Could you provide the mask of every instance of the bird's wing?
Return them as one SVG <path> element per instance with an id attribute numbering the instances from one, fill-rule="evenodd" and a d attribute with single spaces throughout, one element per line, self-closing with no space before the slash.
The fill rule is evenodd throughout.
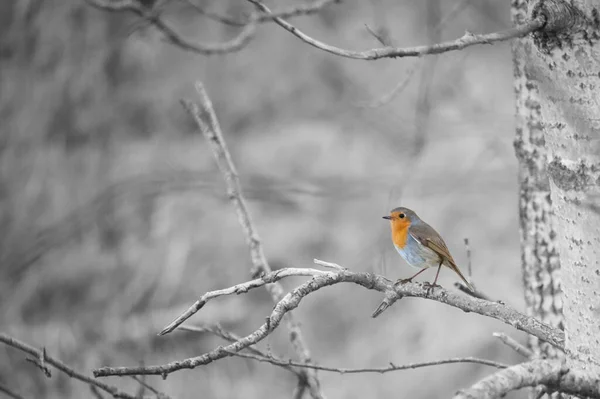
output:
<path id="1" fill-rule="evenodd" d="M 434 251 L 444 260 L 454 263 L 454 261 L 445 243 L 441 237 L 432 227 L 425 223 L 421 223 L 417 225 L 411 225 L 409 232 L 414 239 L 422 245 Z"/>
<path id="2" fill-rule="evenodd" d="M 434 251 L 441 258 L 442 262 L 459 275 L 459 276 L 471 290 L 474 290 L 472 286 L 463 275 L 456 264 L 445 243 L 441 237 L 432 227 L 425 223 L 416 225 L 412 225 L 408 233 L 418 242 L 422 245 Z"/>

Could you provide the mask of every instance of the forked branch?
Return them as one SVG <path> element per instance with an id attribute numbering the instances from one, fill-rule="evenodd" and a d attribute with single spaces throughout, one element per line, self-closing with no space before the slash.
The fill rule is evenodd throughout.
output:
<path id="1" fill-rule="evenodd" d="M 413 283 L 397 286 L 390 283 L 386 278 L 369 273 L 356 273 L 342 268 L 329 271 L 308 268 L 304 269 L 289 268 L 275 271 L 253 280 L 225 289 L 207 293 L 189 309 L 166 328 L 165 332 L 170 332 L 199 310 L 209 301 L 220 296 L 238 294 L 293 276 L 307 276 L 312 278 L 287 294 L 275 307 L 262 326 L 252 333 L 225 347 L 219 347 L 214 350 L 199 356 L 162 365 L 143 367 L 105 367 L 94 371 L 95 376 L 150 374 L 166 375 L 181 369 L 191 369 L 234 354 L 261 341 L 277 328 L 285 314 L 298 306 L 304 297 L 322 288 L 340 283 L 353 283 L 369 289 L 386 293 L 386 300 L 390 303 L 405 296 L 423 298 L 436 301 L 470 312 L 497 319 L 561 348 L 564 344 L 564 333 L 517 311 L 503 304 L 466 296 L 440 288 L 430 291 L 421 284 Z"/>
<path id="2" fill-rule="evenodd" d="M 541 13 L 537 18 L 527 22 L 526 24 L 503 31 L 480 35 L 467 32 L 461 37 L 455 40 L 436 44 L 402 48 L 394 47 L 384 47 L 361 51 L 348 50 L 330 45 L 316 39 L 303 32 L 293 25 L 281 18 L 274 16 L 269 8 L 261 2 L 257 0 L 247 0 L 256 6 L 259 10 L 272 17 L 273 21 L 298 38 L 308 44 L 319 49 L 338 56 L 355 59 L 368 60 L 374 60 L 386 58 L 417 57 L 430 54 L 437 54 L 459 50 L 475 45 L 486 44 L 510 40 L 516 38 L 523 37 L 544 27 L 546 18 Z"/>
<path id="3" fill-rule="evenodd" d="M 252 265 L 250 273 L 253 277 L 271 273 L 271 268 L 265 255 L 263 247 L 257 231 L 254 225 L 239 181 L 239 177 L 223 136 L 218 120 L 211 101 L 202 83 L 197 83 L 196 88 L 200 97 L 201 109 L 193 102 L 183 102 L 184 106 L 193 118 L 210 146 L 219 169 L 223 175 L 227 188 L 227 193 L 236 211 L 249 248 Z M 285 319 L 291 343 L 300 360 L 304 363 L 309 363 L 311 359 L 310 351 L 305 343 L 300 327 L 293 314 L 286 311 L 281 314 Z M 311 369 L 300 370 L 303 376 L 301 380 L 306 383 L 310 394 L 315 399 L 320 399 L 324 397 L 321 391 L 316 371 Z M 284 292 L 283 287 L 274 279 L 271 284 L 265 286 L 274 303 L 278 304 L 283 301 Z M 161 335 L 173 330 L 167 329 L 161 331 Z M 198 309 L 204 305 L 197 303 Z"/>

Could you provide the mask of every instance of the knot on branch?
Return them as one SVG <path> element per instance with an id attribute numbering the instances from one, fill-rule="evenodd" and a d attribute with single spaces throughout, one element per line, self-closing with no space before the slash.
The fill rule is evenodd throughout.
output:
<path id="1" fill-rule="evenodd" d="M 543 18 L 545 22 L 543 29 L 546 32 L 556 32 L 573 30 L 586 24 L 586 17 L 578 8 L 563 0 L 539 0 L 533 7 L 531 11 L 531 19 Z"/>

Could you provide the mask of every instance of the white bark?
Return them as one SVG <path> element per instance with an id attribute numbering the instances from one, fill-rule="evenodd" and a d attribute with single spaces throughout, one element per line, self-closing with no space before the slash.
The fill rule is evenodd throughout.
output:
<path id="1" fill-rule="evenodd" d="M 549 24 L 561 29 L 559 34 L 543 33 L 534 37 L 532 50 L 525 61 L 527 73 L 536 84 L 539 94 L 547 158 L 553 211 L 559 249 L 564 297 L 563 309 L 566 338 L 567 362 L 568 366 L 580 366 L 600 373 L 600 366 L 597 362 L 600 358 L 600 213 L 597 205 L 600 192 L 600 0 L 575 0 L 572 7 L 561 1 L 541 1 L 534 12 L 542 12 L 549 15 Z M 553 14 L 567 16 L 553 21 Z"/>

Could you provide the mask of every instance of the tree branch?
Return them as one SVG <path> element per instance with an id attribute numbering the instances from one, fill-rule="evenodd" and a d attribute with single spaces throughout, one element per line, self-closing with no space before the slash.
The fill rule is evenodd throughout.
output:
<path id="1" fill-rule="evenodd" d="M 0 392 L 5 394 L 6 395 L 10 398 L 15 399 L 24 399 L 22 396 L 9 389 L 9 388 L 0 383 Z"/>
<path id="2" fill-rule="evenodd" d="M 545 24 L 545 17 L 541 15 L 521 26 L 498 32 L 486 34 L 477 35 L 467 32 L 460 38 L 455 40 L 426 46 L 421 46 L 402 48 L 388 47 L 378 48 L 362 51 L 356 51 L 339 48 L 325 43 L 311 37 L 283 19 L 273 15 L 269 8 L 258 0 L 247 0 L 252 3 L 260 10 L 268 15 L 279 25 L 301 40 L 312 46 L 332 54 L 348 58 L 366 60 L 375 60 L 383 58 L 415 57 L 431 54 L 438 54 L 446 52 L 460 50 L 473 45 L 486 44 L 509 40 L 527 35 L 543 28 Z"/>
<path id="3" fill-rule="evenodd" d="M 235 342 L 240 340 L 242 338 L 231 332 L 227 331 L 223 329 L 218 325 L 216 326 L 205 326 L 201 327 L 197 326 L 181 326 L 180 329 L 184 331 L 194 332 L 199 333 L 207 332 L 213 334 L 222 338 L 230 342 Z M 303 378 L 303 374 L 290 365 L 286 363 L 287 364 L 276 364 L 279 366 L 295 374 L 298 378 Z M 249 352 L 260 357 L 270 358 L 270 356 L 251 346 L 244 349 Z M 238 353 L 232 353 L 236 355 L 241 355 Z"/>
<path id="4" fill-rule="evenodd" d="M 314 14 L 320 11 L 327 6 L 334 3 L 341 3 L 341 0 L 317 0 L 309 4 L 302 4 L 273 12 L 271 15 L 261 14 L 256 20 L 257 23 L 271 22 L 274 17 L 285 18 L 291 18 L 299 16 L 305 16 Z M 184 0 L 200 14 L 218 22 L 228 25 L 241 27 L 250 23 L 250 19 L 241 21 L 230 17 L 221 15 L 207 11 L 190 0 Z"/>
<path id="5" fill-rule="evenodd" d="M 202 109 L 206 116 L 208 123 L 202 118 L 202 113 L 196 104 L 189 102 L 183 102 L 184 106 L 194 119 L 210 146 L 217 164 L 224 178 L 227 188 L 227 193 L 236 211 L 249 248 L 252 265 L 250 272 L 254 278 L 262 274 L 271 273 L 271 268 L 264 253 L 261 241 L 253 224 L 241 187 L 237 171 L 227 147 L 215 112 L 211 101 L 202 84 L 198 82 L 196 88 L 199 95 Z M 311 358 L 310 353 L 304 341 L 299 325 L 291 313 L 285 316 L 290 341 L 301 362 L 310 364 Z M 315 399 L 323 398 L 316 372 L 312 370 L 302 370 L 311 396 Z M 275 304 L 283 302 L 284 292 L 283 287 L 275 281 L 265 287 Z M 159 335 L 163 335 L 173 330 L 179 324 L 173 322 L 171 327 L 165 328 Z M 198 310 L 204 303 L 197 303 Z M 204 298 L 208 300 L 212 298 Z"/>
<path id="6" fill-rule="evenodd" d="M 282 366 L 286 365 L 301 368 L 308 368 L 321 371 L 334 372 L 342 374 L 377 373 L 382 374 L 390 372 L 434 366 L 439 365 L 461 363 L 472 363 L 485 365 L 502 369 L 508 367 L 507 365 L 493 361 L 471 357 L 457 358 L 452 358 L 434 361 L 414 363 L 399 365 L 391 363 L 387 367 L 373 368 L 341 368 L 311 364 L 305 364 L 289 360 L 280 359 L 270 356 L 259 355 L 246 353 L 233 353 L 232 351 L 231 355 L 256 360 L 256 361 L 269 363 L 278 366 Z"/>
<path id="7" fill-rule="evenodd" d="M 138 383 L 142 389 L 141 391 L 141 395 L 143 395 L 143 389 L 147 389 L 156 395 L 157 399 L 170 399 L 170 397 L 162 392 L 159 391 L 150 385 L 145 382 L 142 378 L 135 376 L 129 376 Z"/>
<path id="8" fill-rule="evenodd" d="M 239 50 L 246 46 L 254 36 L 256 29 L 256 15 L 251 16 L 249 21 L 243 28 L 236 37 L 226 42 L 220 43 L 195 43 L 186 39 L 177 32 L 159 16 L 158 11 L 146 7 L 138 1 L 134 0 L 108 1 L 110 0 L 84 0 L 89 4 L 99 9 L 112 12 L 119 11 L 129 11 L 148 21 L 158 29 L 170 43 L 186 51 L 198 54 L 206 55 L 221 54 L 234 52 Z"/>
<path id="9" fill-rule="evenodd" d="M 81 381 L 85 383 L 96 387 L 110 394 L 115 398 L 130 399 L 136 399 L 136 396 L 128 394 L 119 390 L 117 387 L 111 386 L 99 381 L 95 380 L 76 371 L 59 360 L 53 358 L 39 350 L 4 334 L 0 332 L 0 342 L 29 354 L 35 358 L 39 359 L 43 356 L 45 363 L 49 364 L 66 374 L 70 377 Z"/>
<path id="10" fill-rule="evenodd" d="M 374 368 L 338 368 L 326 366 L 296 362 L 291 359 L 281 359 L 264 353 L 257 349 L 252 347 L 245 348 L 252 353 L 231 352 L 231 355 L 268 363 L 293 371 L 296 371 L 293 367 L 314 369 L 322 371 L 335 372 L 342 374 L 371 373 L 385 373 L 395 371 L 419 368 L 438 365 L 460 363 L 473 363 L 486 365 L 498 368 L 507 368 L 508 366 L 498 362 L 482 359 L 470 357 L 445 359 L 436 361 L 423 362 L 400 365 L 396 365 L 390 362 L 388 367 Z M 180 330 L 195 332 L 208 332 L 218 336 L 231 342 L 239 341 L 240 337 L 228 331 L 224 330 L 219 326 L 209 326 L 201 327 L 189 326 L 182 326 Z"/>
<path id="11" fill-rule="evenodd" d="M 380 291 L 386 294 L 386 300 L 391 303 L 404 296 L 425 298 L 447 304 L 467 312 L 472 312 L 496 319 L 535 336 L 556 346 L 564 347 L 564 333 L 500 303 L 491 302 L 454 293 L 441 288 L 436 288 L 431 292 L 421 284 L 411 283 L 395 286 L 382 277 L 369 273 L 357 273 L 346 270 L 324 271 L 313 269 L 281 269 L 264 275 L 260 278 L 225 289 L 207 293 L 187 311 L 168 327 L 171 331 L 202 307 L 209 300 L 219 296 L 237 294 L 272 283 L 286 277 L 295 276 L 311 276 L 312 278 L 294 289 L 278 302 L 264 324 L 254 332 L 225 347 L 219 347 L 214 350 L 199 356 L 162 365 L 143 367 L 106 367 L 94 370 L 94 375 L 98 377 L 116 375 L 154 374 L 165 376 L 177 370 L 194 368 L 224 357 L 229 356 L 259 342 L 277 328 L 285 314 L 297 307 L 305 296 L 324 287 L 344 282 L 357 284 L 369 289 Z"/>
<path id="12" fill-rule="evenodd" d="M 469 388 L 458 392 L 453 398 L 458 399 L 489 399 L 502 397 L 512 391 L 528 387 L 543 385 L 548 387 L 550 391 L 558 392 L 585 397 L 600 399 L 600 380 L 598 375 L 584 370 L 570 370 L 559 360 L 545 360 L 539 359 L 525 363 L 519 364 L 497 372 L 481 380 Z"/>
<path id="13" fill-rule="evenodd" d="M 524 346 L 511 337 L 504 333 L 494 332 L 493 336 L 499 339 L 503 343 L 512 349 L 516 352 L 528 359 L 533 357 L 533 352 L 529 349 Z"/>

